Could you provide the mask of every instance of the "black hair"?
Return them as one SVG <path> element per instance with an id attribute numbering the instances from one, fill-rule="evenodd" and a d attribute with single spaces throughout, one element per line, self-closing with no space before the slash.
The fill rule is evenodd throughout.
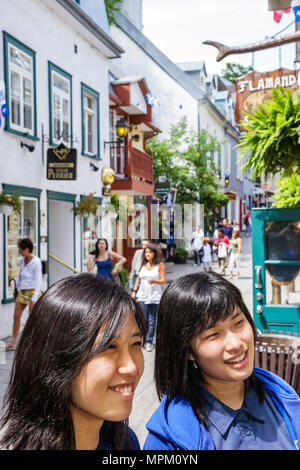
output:
<path id="1" fill-rule="evenodd" d="M 30 253 L 32 253 L 34 247 L 32 241 L 28 238 L 24 238 L 18 241 L 18 247 L 23 250 L 26 250 L 24 249 L 28 248 Z"/>
<path id="2" fill-rule="evenodd" d="M 148 249 L 154 253 L 153 264 L 158 265 L 162 260 L 162 253 L 161 248 L 153 243 L 148 243 L 147 247 L 144 250 L 142 261 L 142 266 L 146 264 L 147 262 L 147 260 L 145 256 L 145 251 Z"/>
<path id="3" fill-rule="evenodd" d="M 8 388 L 5 398 L 5 412 L 1 423 L 4 428 L 0 441 L 0 447 L 18 450 L 71 450 L 75 448 L 75 438 L 71 410 L 71 392 L 74 380 L 79 374 L 84 366 L 94 357 L 102 352 L 118 338 L 131 311 L 139 327 L 143 343 L 145 342 L 146 328 L 144 316 L 139 306 L 122 287 L 103 278 L 87 273 L 83 273 L 60 280 L 52 285 L 36 303 L 28 319 L 17 347 Z M 122 449 L 130 444 L 128 440 L 128 420 L 120 422 L 104 422 L 101 428 L 100 438 L 107 440 L 117 449 Z M 102 327 L 103 333 L 98 344 L 95 342 Z"/>
<path id="4" fill-rule="evenodd" d="M 216 272 L 209 272 L 188 275 L 175 280 L 167 287 L 162 296 L 158 310 L 155 367 L 155 375 L 156 387 L 159 399 L 166 395 L 170 400 L 176 396 L 180 396 L 189 400 L 199 421 L 207 427 L 207 419 L 202 403 L 199 382 L 202 378 L 200 370 L 193 367 L 193 363 L 189 358 L 191 352 L 190 343 L 196 331 L 200 333 L 204 330 L 213 326 L 219 321 L 225 320 L 234 310 L 236 304 L 239 307 L 252 327 L 255 339 L 257 335 L 255 325 L 251 315 L 244 302 L 240 290 Z M 259 379 L 252 373 L 249 379 L 249 385 L 254 387 L 261 402 L 264 397 L 264 389 Z"/>
<path id="5" fill-rule="evenodd" d="M 97 256 L 95 257 L 97 258 L 99 254 L 98 242 L 103 240 L 104 242 L 105 240 L 106 246 L 105 250 L 107 251 L 108 249 L 108 243 L 106 239 L 104 238 L 99 238 L 96 243 L 95 248 L 94 250 L 89 253 L 89 254 Z"/>

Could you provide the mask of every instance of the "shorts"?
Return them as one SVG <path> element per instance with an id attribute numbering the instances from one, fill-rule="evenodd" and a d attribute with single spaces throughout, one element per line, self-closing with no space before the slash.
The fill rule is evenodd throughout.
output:
<path id="1" fill-rule="evenodd" d="M 15 300 L 15 302 L 17 302 L 24 305 L 30 305 L 34 293 L 34 289 L 20 289 L 22 290 L 18 290 L 18 294 Z"/>

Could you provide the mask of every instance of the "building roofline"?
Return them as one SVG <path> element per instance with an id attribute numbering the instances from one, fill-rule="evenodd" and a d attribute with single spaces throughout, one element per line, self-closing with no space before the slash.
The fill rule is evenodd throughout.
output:
<path id="1" fill-rule="evenodd" d="M 118 27 L 128 36 L 155 62 L 190 94 L 196 99 L 203 98 L 203 92 L 188 75 L 184 72 L 164 54 L 137 28 L 120 12 L 116 12 L 115 17 Z"/>
<path id="2" fill-rule="evenodd" d="M 111 54 L 110 58 L 117 58 L 121 57 L 121 54 L 125 52 L 107 33 L 90 18 L 74 0 L 55 0 L 63 7 L 76 19 L 91 33 L 107 47 Z"/>

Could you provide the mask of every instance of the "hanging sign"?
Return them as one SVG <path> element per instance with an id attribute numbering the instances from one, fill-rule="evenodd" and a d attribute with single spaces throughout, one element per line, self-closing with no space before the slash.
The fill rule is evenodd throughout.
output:
<path id="1" fill-rule="evenodd" d="M 4 118 L 9 114 L 9 110 L 5 99 L 5 84 L 1 79 L 0 82 L 0 128 L 3 124 L 4 127 L 3 117 Z"/>
<path id="2" fill-rule="evenodd" d="M 61 144 L 55 148 L 49 148 L 47 152 L 47 179 L 54 180 L 77 180 L 77 150 L 72 148 L 68 148 L 63 145 L 65 144 Z"/>
<path id="3" fill-rule="evenodd" d="M 254 71 L 249 72 L 243 76 L 235 80 L 236 93 L 235 116 L 236 124 L 245 119 L 245 112 L 254 113 L 252 112 L 266 101 L 272 99 L 272 88 L 276 88 L 280 87 L 289 88 L 294 91 L 299 87 L 299 82 L 300 76 L 298 70 L 293 70 L 283 68 L 269 72 L 262 73 Z"/>
<path id="4" fill-rule="evenodd" d="M 155 186 L 154 190 L 155 194 L 159 195 L 160 196 L 165 196 L 170 192 L 171 188 L 171 186 L 170 181 L 165 181 L 161 182 L 155 182 Z"/>

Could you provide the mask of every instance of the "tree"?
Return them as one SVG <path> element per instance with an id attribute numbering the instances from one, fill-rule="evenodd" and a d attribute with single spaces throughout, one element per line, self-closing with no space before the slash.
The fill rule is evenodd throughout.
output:
<path id="1" fill-rule="evenodd" d="M 154 178 L 157 180 L 159 176 L 166 175 L 172 186 L 177 189 L 176 202 L 182 205 L 186 203 L 201 202 L 204 206 L 204 214 L 207 221 L 213 214 L 215 209 L 228 204 L 229 200 L 220 188 L 215 168 L 213 155 L 220 150 L 220 145 L 216 138 L 210 135 L 207 131 L 203 130 L 198 134 L 193 130 L 188 130 L 186 116 L 175 125 L 171 125 L 170 134 L 168 138 L 161 140 L 156 136 L 148 141 L 147 150 L 154 155 Z"/>
<path id="2" fill-rule="evenodd" d="M 116 24 L 115 17 L 115 12 L 116 12 L 120 11 L 120 7 L 123 1 L 124 0 L 105 0 L 105 3 L 107 14 L 109 25 Z"/>
<path id="3" fill-rule="evenodd" d="M 234 82 L 234 79 L 240 77 L 244 75 L 248 72 L 252 70 L 253 70 L 252 66 L 248 66 L 246 67 L 236 63 L 226 63 L 225 69 L 223 69 L 221 73 L 223 77 L 227 79 L 232 82 Z"/>

